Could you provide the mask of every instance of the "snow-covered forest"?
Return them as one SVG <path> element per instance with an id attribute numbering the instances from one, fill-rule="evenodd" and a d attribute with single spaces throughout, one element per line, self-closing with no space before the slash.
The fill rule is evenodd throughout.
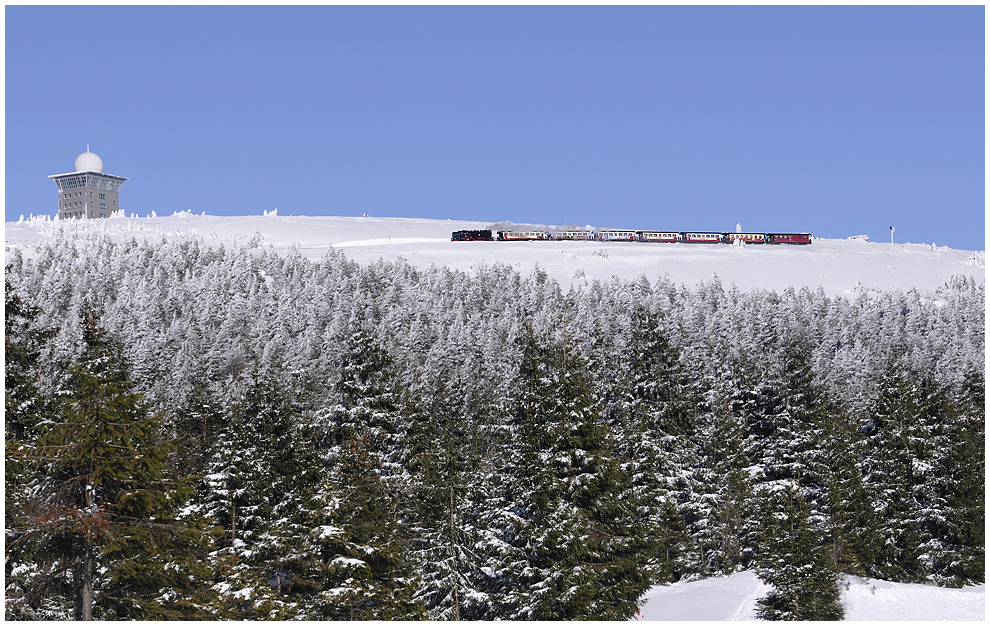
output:
<path id="1" fill-rule="evenodd" d="M 841 573 L 955 587 L 984 581 L 984 283 L 960 276 L 931 291 L 861 288 L 847 298 L 805 288 L 739 290 L 714 278 L 688 287 L 667 279 L 607 280 L 565 290 L 539 269 L 523 274 L 507 264 L 479 264 L 469 271 L 413 265 L 401 259 L 359 265 L 332 248 L 317 262 L 290 248 L 282 255 L 247 242 L 208 246 L 194 234 L 148 242 L 58 231 L 31 256 L 8 250 L 6 316 L 6 610 L 9 618 L 54 619 L 91 615 L 102 619 L 626 619 L 650 586 L 753 569 L 774 588 L 761 602 L 760 615 L 772 619 L 841 619 L 837 585 Z"/>

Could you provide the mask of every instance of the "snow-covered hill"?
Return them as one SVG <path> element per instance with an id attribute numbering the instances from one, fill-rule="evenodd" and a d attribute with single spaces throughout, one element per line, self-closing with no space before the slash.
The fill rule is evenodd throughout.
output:
<path id="1" fill-rule="evenodd" d="M 894 244 L 847 240 L 816 239 L 812 246 L 749 246 L 582 242 L 450 242 L 450 235 L 453 230 L 488 228 L 493 225 L 486 222 L 366 217 L 212 216 L 184 212 L 164 217 L 119 217 L 103 220 L 54 222 L 43 217 L 5 224 L 6 247 L 17 246 L 28 251 L 59 229 L 70 231 L 104 230 L 116 239 L 197 236 L 212 244 L 239 242 L 286 252 L 293 245 L 307 258 L 319 259 L 333 246 L 361 264 L 400 257 L 417 266 L 443 265 L 468 271 L 479 264 L 503 263 L 513 265 L 526 275 L 537 265 L 564 287 L 579 286 L 595 279 L 648 277 L 651 281 L 666 273 L 675 282 L 693 285 L 716 274 L 726 286 L 733 283 L 744 290 L 758 286 L 779 291 L 789 286 L 822 287 L 828 295 L 849 295 L 859 283 L 863 286 L 930 289 L 939 286 L 955 274 L 971 275 L 980 283 L 985 282 L 985 253 L 920 244 Z"/>
<path id="2" fill-rule="evenodd" d="M 844 582 L 849 585 L 842 592 L 842 603 L 845 609 L 845 619 L 851 621 L 983 621 L 985 617 L 985 585 L 960 589 L 941 588 L 927 585 L 894 583 L 877 580 L 866 580 L 855 577 L 846 577 Z M 637 619 L 643 621 L 743 621 L 755 619 L 756 602 L 768 589 L 753 573 L 748 571 L 725 577 L 655 587 L 644 596 L 645 605 Z"/>

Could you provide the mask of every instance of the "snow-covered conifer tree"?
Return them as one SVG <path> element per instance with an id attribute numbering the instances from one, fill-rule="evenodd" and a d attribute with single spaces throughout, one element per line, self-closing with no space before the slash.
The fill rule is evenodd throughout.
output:
<path id="1" fill-rule="evenodd" d="M 768 620 L 795 620 L 806 621 L 841 620 L 844 612 L 839 600 L 838 578 L 828 547 L 812 526 L 809 509 L 796 485 L 792 483 L 765 487 L 763 540 L 758 559 L 757 574 L 773 588 L 758 601 L 757 617 Z"/>
<path id="2" fill-rule="evenodd" d="M 213 599 L 205 580 L 209 573 L 202 564 L 211 541 L 202 518 L 179 511 L 194 491 L 189 477 L 172 478 L 166 474 L 166 461 L 172 445 L 159 439 L 160 419 L 148 411 L 129 376 L 129 365 L 118 340 L 108 336 L 91 311 L 83 321 L 83 344 L 79 361 L 68 365 L 68 376 L 54 416 L 37 425 L 38 435 L 34 464 L 36 478 L 20 525 L 14 529 L 19 552 L 36 565 L 38 576 L 66 577 L 65 586 L 70 592 L 71 615 L 77 619 L 135 619 L 202 618 L 213 614 Z"/>
<path id="3" fill-rule="evenodd" d="M 635 613 L 637 600 L 653 580 L 648 561 L 656 552 L 644 515 L 634 494 L 631 477 L 616 458 L 605 420 L 591 392 L 584 363 L 568 345 L 545 344 L 530 332 L 523 340 L 524 351 L 515 410 L 517 455 L 513 462 L 516 481 L 508 487 L 513 509 L 504 512 L 507 542 L 512 546 L 494 573 L 498 582 L 495 590 L 507 610 L 503 617 L 517 619 L 628 618 Z"/>

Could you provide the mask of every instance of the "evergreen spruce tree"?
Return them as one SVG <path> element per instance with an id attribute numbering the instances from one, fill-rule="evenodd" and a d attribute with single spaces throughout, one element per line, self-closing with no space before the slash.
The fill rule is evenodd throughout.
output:
<path id="1" fill-rule="evenodd" d="M 23 526 L 17 529 L 19 549 L 30 555 L 38 568 L 55 576 L 68 571 L 67 585 L 71 590 L 71 615 L 76 619 L 138 619 L 201 618 L 211 615 L 214 602 L 204 579 L 209 575 L 202 563 L 211 542 L 203 519 L 182 514 L 181 508 L 194 492 L 191 477 L 172 479 L 165 474 L 166 456 L 172 444 L 159 440 L 160 420 L 149 413 L 129 378 L 129 368 L 118 341 L 108 338 L 91 312 L 84 318 L 82 359 L 69 368 L 69 381 L 55 419 L 38 425 L 36 481 Z"/>
<path id="2" fill-rule="evenodd" d="M 698 394 L 705 395 L 695 439 L 701 456 L 693 470 L 696 486 L 688 495 L 688 500 L 684 507 L 688 511 L 687 520 L 692 537 L 700 552 L 700 572 L 707 575 L 726 575 L 750 566 L 756 549 L 757 534 L 753 490 L 753 478 L 747 470 L 751 465 L 745 449 L 745 427 L 742 416 L 732 408 L 742 402 L 744 395 L 727 381 L 708 382 L 711 388 Z"/>
<path id="3" fill-rule="evenodd" d="M 618 381 L 610 381 L 616 395 L 609 412 L 612 417 L 610 425 L 616 441 L 616 449 L 632 477 L 634 493 L 655 515 L 648 522 L 658 543 L 658 552 L 652 565 L 657 571 L 657 583 L 677 581 L 685 574 L 700 571 L 700 556 L 691 540 L 681 505 L 695 487 L 692 476 L 686 469 L 697 464 L 696 448 L 692 440 L 698 400 L 692 397 L 687 377 L 678 363 L 679 351 L 673 347 L 664 332 L 661 316 L 640 306 L 633 313 L 626 359 Z"/>
<path id="4" fill-rule="evenodd" d="M 859 429 L 863 436 L 857 444 L 857 452 L 861 456 L 866 488 L 874 505 L 878 522 L 875 534 L 867 538 L 869 542 L 864 557 L 867 574 L 872 577 L 905 582 L 916 582 L 924 579 L 927 573 L 922 557 L 924 539 L 921 533 L 912 486 L 915 481 L 915 463 L 917 448 L 912 449 L 912 444 L 925 445 L 919 435 L 920 399 L 915 386 L 905 374 L 888 373 L 883 379 L 878 397 L 872 407 L 866 423 Z"/>
<path id="5" fill-rule="evenodd" d="M 406 438 L 410 457 L 406 464 L 411 475 L 416 511 L 410 522 L 411 540 L 408 546 L 414 555 L 417 570 L 422 577 L 417 597 L 422 599 L 433 619 L 457 620 L 483 617 L 485 606 L 477 604 L 483 593 L 480 589 L 485 580 L 479 555 L 475 553 L 474 546 L 478 539 L 473 521 L 476 514 L 472 478 L 480 462 L 475 445 L 479 434 L 463 403 L 445 381 L 435 377 L 410 414 L 411 424 Z"/>
<path id="6" fill-rule="evenodd" d="M 58 599 L 68 596 L 70 582 L 62 571 L 47 571 L 38 567 L 20 533 L 29 526 L 28 506 L 31 499 L 30 491 L 35 480 L 38 436 L 42 431 L 39 426 L 54 419 L 55 404 L 47 399 L 38 389 L 40 352 L 44 343 L 55 333 L 32 328 L 38 316 L 38 309 L 27 304 L 15 293 L 8 276 L 5 275 L 5 509 L 5 605 L 7 619 L 55 619 L 63 616 Z M 8 265 L 6 275 L 12 270 Z"/>
<path id="7" fill-rule="evenodd" d="M 53 330 L 41 330 L 34 328 L 39 312 L 37 307 L 28 305 L 16 292 L 5 274 L 5 430 L 8 460 L 15 459 L 21 456 L 11 444 L 30 445 L 37 437 L 36 427 L 42 416 L 51 412 L 51 404 L 38 390 L 40 352 L 44 343 L 54 335 Z M 11 272 L 8 265 L 6 272 Z"/>
<path id="8" fill-rule="evenodd" d="M 363 437 L 369 437 L 370 445 L 379 453 L 387 477 L 393 482 L 403 481 L 401 463 L 403 456 L 400 423 L 405 409 L 402 389 L 399 385 L 396 366 L 389 354 L 375 341 L 373 332 L 363 322 L 344 339 L 340 367 L 340 378 L 334 389 L 340 403 L 331 408 L 329 417 L 323 419 L 323 426 L 330 441 L 337 443 L 351 437 L 358 429 Z M 400 487 L 395 485 L 395 495 L 400 494 Z"/>
<path id="9" fill-rule="evenodd" d="M 412 568 L 406 549 L 405 532 L 397 522 L 395 502 L 381 477 L 382 463 L 369 435 L 356 426 L 333 455 L 332 484 L 337 485 L 339 495 L 327 510 L 333 513 L 333 524 L 324 534 L 326 541 L 320 553 L 324 589 L 315 600 L 309 619 L 369 620 L 418 619 L 425 617 L 425 611 L 414 595 L 418 582 L 418 574 Z"/>
<path id="10" fill-rule="evenodd" d="M 638 598 L 649 588 L 654 574 L 648 563 L 658 550 L 645 523 L 652 513 L 634 497 L 631 478 L 616 459 L 605 421 L 590 390 L 586 366 L 569 345 L 544 345 L 530 331 L 524 340 L 516 412 L 516 483 L 510 486 L 513 528 L 507 533 L 513 549 L 495 573 L 500 582 L 499 594 L 509 608 L 505 617 L 513 619 L 624 619 L 636 614 Z"/>
<path id="11" fill-rule="evenodd" d="M 824 452 L 830 412 L 828 400 L 813 378 L 807 338 L 785 341 L 779 350 L 760 355 L 762 366 L 757 379 L 749 383 L 753 393 L 749 407 L 740 407 L 746 416 L 748 428 L 748 453 L 753 463 L 762 466 L 763 474 L 759 479 L 764 482 L 797 480 L 815 516 L 820 520 L 826 506 L 826 486 L 829 474 L 828 459 Z"/>
<path id="12" fill-rule="evenodd" d="M 329 617 L 325 609 L 327 592 L 336 588 L 341 568 L 330 568 L 331 561 L 346 562 L 355 551 L 340 542 L 346 533 L 340 510 L 345 487 L 333 479 L 326 456 L 320 453 L 320 431 L 309 424 L 274 369 L 264 376 L 256 373 L 244 399 L 234 405 L 232 414 L 216 445 L 214 457 L 202 486 L 202 510 L 216 520 L 225 533 L 212 559 L 227 618 L 318 619 Z M 350 612 L 335 617 L 350 620 Z M 343 607 L 343 597 L 334 598 Z"/>
<path id="13" fill-rule="evenodd" d="M 952 557 L 942 570 L 942 575 L 948 584 L 985 583 L 985 386 L 983 372 L 972 370 L 967 373 L 953 404 L 955 408 L 949 434 L 950 447 L 947 462 L 947 473 L 955 479 L 947 489 L 946 541 L 951 547 Z"/>
<path id="14" fill-rule="evenodd" d="M 426 616 L 421 601 L 413 598 L 419 582 L 407 552 L 408 529 L 401 527 L 400 512 L 408 510 L 408 478 L 401 463 L 404 451 L 398 422 L 405 412 L 393 364 L 388 354 L 377 345 L 368 331 L 359 328 L 346 338 L 341 366 L 341 378 L 335 388 L 340 400 L 316 418 L 317 445 L 325 449 L 329 473 L 328 484 L 333 496 L 322 510 L 331 517 L 321 536 L 325 543 L 320 553 L 323 589 L 315 600 L 310 619 L 418 619 Z"/>
<path id="15" fill-rule="evenodd" d="M 206 473 L 211 451 L 222 432 L 223 422 L 223 411 L 222 400 L 214 395 L 210 389 L 210 372 L 204 364 L 198 366 L 192 378 L 193 382 L 189 391 L 183 399 L 182 406 L 169 406 L 171 417 L 170 424 L 176 440 L 176 451 L 170 458 L 172 468 L 177 471 L 202 475 Z"/>
<path id="16" fill-rule="evenodd" d="M 911 458 L 908 492 L 905 499 L 910 503 L 921 545 L 919 561 L 925 577 L 943 585 L 951 580 L 946 571 L 959 557 L 959 547 L 953 540 L 949 520 L 952 515 L 950 494 L 963 475 L 952 461 L 952 450 L 957 444 L 953 437 L 958 407 L 951 397 L 947 388 L 928 375 L 915 378 L 914 388 L 918 397 L 917 414 L 908 432 L 905 443 Z"/>
<path id="17" fill-rule="evenodd" d="M 764 539 L 757 565 L 757 574 L 773 588 L 758 601 L 757 615 L 759 619 L 797 621 L 841 620 L 844 613 L 840 600 L 838 581 L 829 548 L 812 526 L 809 508 L 795 485 L 789 483 L 785 488 L 768 493 L 764 517 Z"/>
<path id="18" fill-rule="evenodd" d="M 958 586 L 974 580 L 982 581 L 981 565 L 974 566 L 975 556 L 982 554 L 983 500 L 984 475 L 982 408 L 974 406 L 973 400 L 981 400 L 982 390 L 957 393 L 926 375 L 913 375 L 902 406 L 897 409 L 909 414 L 894 431 L 901 431 L 896 447 L 898 456 L 903 457 L 904 489 L 899 497 L 910 506 L 910 516 L 920 544 L 918 549 L 920 570 L 915 576 L 923 575 L 938 584 Z M 977 378 L 971 378 L 963 384 L 971 389 Z M 969 570 L 975 577 L 965 575 Z"/>
<path id="19" fill-rule="evenodd" d="M 835 407 L 826 427 L 825 457 L 828 461 L 829 471 L 826 483 L 827 505 L 825 524 L 832 539 L 832 558 L 838 570 L 844 573 L 865 576 L 869 570 L 876 539 L 879 535 L 878 520 L 873 508 L 873 501 L 864 482 L 862 457 L 857 458 L 856 445 L 859 436 L 845 412 Z"/>
<path id="20" fill-rule="evenodd" d="M 290 417 L 285 414 L 285 398 L 280 394 L 274 381 L 260 379 L 255 370 L 246 397 L 233 402 L 224 418 L 224 424 L 214 443 L 212 457 L 200 488 L 200 511 L 211 519 L 222 532 L 217 542 L 218 549 L 210 556 L 225 618 L 245 619 L 258 618 L 276 619 L 293 616 L 292 606 L 267 582 L 274 575 L 277 583 L 283 579 L 277 574 L 284 571 L 278 562 L 272 564 L 270 552 L 263 558 L 258 555 L 262 535 L 270 532 L 273 503 L 286 494 L 274 494 L 271 488 L 280 477 L 274 475 L 269 456 L 274 450 L 276 442 L 285 443 L 285 437 L 294 430 Z"/>

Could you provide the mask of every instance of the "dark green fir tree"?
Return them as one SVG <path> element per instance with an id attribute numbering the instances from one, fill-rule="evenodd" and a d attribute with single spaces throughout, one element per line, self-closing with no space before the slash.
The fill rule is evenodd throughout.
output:
<path id="1" fill-rule="evenodd" d="M 759 619 L 790 621 L 813 621 L 842 620 L 844 612 L 839 599 L 838 577 L 829 547 L 811 525 L 809 507 L 794 484 L 789 484 L 784 488 L 767 494 L 764 513 L 763 540 L 757 562 L 757 572 L 760 578 L 773 588 L 758 601 L 757 615 Z"/>
<path id="2" fill-rule="evenodd" d="M 654 576 L 649 563 L 658 551 L 647 522 L 656 515 L 635 496 L 631 476 L 616 456 L 606 421 L 592 392 L 585 361 L 570 346 L 539 341 L 530 330 L 524 339 L 515 412 L 516 480 L 509 488 L 511 501 L 515 503 L 507 541 L 514 547 L 496 573 L 502 584 L 498 592 L 509 608 L 505 616 L 512 619 L 627 619 L 635 615 L 639 598 L 649 588 Z"/>
<path id="3" fill-rule="evenodd" d="M 215 599 L 208 585 L 208 570 L 202 565 L 212 542 L 204 519 L 184 513 L 183 507 L 193 493 L 192 477 L 171 477 L 166 474 L 167 458 L 172 443 L 160 440 L 161 420 L 147 410 L 129 377 L 129 367 L 119 342 L 107 336 L 91 312 L 83 319 L 83 351 L 79 362 L 69 366 L 68 381 L 54 419 L 40 425 L 36 453 L 36 480 L 21 528 L 17 528 L 17 548 L 31 557 L 37 571 L 63 577 L 74 619 L 201 619 L 212 615 Z"/>
<path id="4" fill-rule="evenodd" d="M 216 443 L 213 459 L 201 488 L 202 511 L 214 519 L 223 532 L 218 549 L 211 557 L 222 594 L 225 617 L 255 619 L 296 619 L 307 598 L 320 591 L 320 584 L 305 576 L 312 547 L 307 542 L 315 507 L 314 500 L 322 482 L 323 467 L 313 449 L 299 410 L 274 368 L 264 374 L 255 372 L 244 397 L 232 405 L 227 422 Z"/>
<path id="5" fill-rule="evenodd" d="M 958 585 L 985 582 L 985 386 L 983 372 L 972 371 L 967 373 L 954 401 L 953 419 L 949 429 L 950 448 L 947 463 L 947 473 L 955 479 L 949 486 L 947 495 L 948 511 L 945 521 L 945 540 L 950 547 L 952 557 L 941 571 L 947 584 Z"/>
<path id="6" fill-rule="evenodd" d="M 411 486 L 417 506 L 410 522 L 411 536 L 409 546 L 422 579 L 417 596 L 422 599 L 432 618 L 446 620 L 477 619 L 485 615 L 485 606 L 478 606 L 481 584 L 484 580 L 481 558 L 473 548 L 479 540 L 473 520 L 479 504 L 473 496 L 477 491 L 472 479 L 480 462 L 479 452 L 475 444 L 478 439 L 477 428 L 457 390 L 441 379 L 431 377 L 430 383 L 419 396 L 411 413 L 407 444 L 410 457 L 406 464 L 412 479 Z"/>
<path id="7" fill-rule="evenodd" d="M 924 539 L 920 525 L 915 487 L 920 487 L 926 477 L 916 471 L 921 468 L 914 462 L 923 460 L 922 456 L 929 443 L 925 425 L 921 419 L 923 399 L 917 386 L 907 373 L 890 371 L 882 378 L 878 396 L 871 407 L 856 444 L 856 451 L 860 457 L 864 483 L 876 513 L 875 531 L 863 537 L 864 544 L 862 558 L 867 575 L 887 580 L 914 582 L 923 580 L 927 573 L 924 555 Z"/>
<path id="8" fill-rule="evenodd" d="M 696 486 L 692 474 L 683 469 L 697 465 L 697 447 L 692 438 L 698 402 L 693 398 L 687 375 L 678 363 L 679 353 L 671 344 L 664 329 L 663 319 L 659 314 L 640 307 L 633 311 L 629 342 L 620 374 L 612 387 L 615 397 L 609 405 L 610 429 L 616 442 L 616 450 L 631 475 L 634 493 L 656 516 L 648 522 L 658 543 L 658 551 L 651 563 L 657 574 L 656 583 L 673 582 L 690 573 L 696 573 L 701 558 L 690 536 L 681 503 Z"/>
<path id="9" fill-rule="evenodd" d="M 62 572 L 39 567 L 34 561 L 29 543 L 21 535 L 31 524 L 29 506 L 32 501 L 31 490 L 37 479 L 37 448 L 39 435 L 43 430 L 39 426 L 55 419 L 56 404 L 39 391 L 38 380 L 41 367 L 40 363 L 42 346 L 54 333 L 33 328 L 39 312 L 15 293 L 9 279 L 5 276 L 5 527 L 5 606 L 7 619 L 57 619 L 65 615 L 58 599 L 71 595 L 69 582 Z"/>
<path id="10" fill-rule="evenodd" d="M 340 401 L 317 416 L 315 445 L 325 451 L 324 459 L 328 469 L 327 487 L 321 491 L 324 504 L 320 509 L 318 560 L 310 562 L 310 572 L 318 572 L 323 588 L 314 600 L 308 619 L 355 620 L 421 619 L 427 615 L 422 603 L 414 597 L 418 584 L 407 547 L 409 531 L 401 523 L 401 515 L 410 509 L 407 475 L 401 463 L 403 451 L 399 424 L 405 411 L 391 358 L 372 338 L 371 333 L 358 329 L 347 338 L 341 365 L 341 378 L 335 389 Z"/>

